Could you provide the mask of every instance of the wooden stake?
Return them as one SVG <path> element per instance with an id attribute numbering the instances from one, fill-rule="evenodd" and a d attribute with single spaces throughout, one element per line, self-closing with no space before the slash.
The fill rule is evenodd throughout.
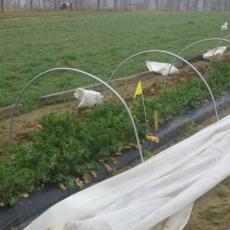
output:
<path id="1" fill-rule="evenodd" d="M 154 126 L 155 130 L 158 130 L 159 129 L 158 122 L 158 114 L 156 110 L 154 112 Z"/>

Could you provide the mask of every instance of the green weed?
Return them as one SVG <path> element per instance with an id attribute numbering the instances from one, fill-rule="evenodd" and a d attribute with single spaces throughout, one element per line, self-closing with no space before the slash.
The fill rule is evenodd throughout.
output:
<path id="1" fill-rule="evenodd" d="M 211 223 L 213 224 L 217 224 L 221 221 L 220 220 L 224 218 L 225 214 L 225 213 L 220 210 L 216 209 L 218 208 L 212 207 L 207 208 L 206 210 L 199 212 L 199 218 L 202 219 L 206 220 Z"/>
<path id="2" fill-rule="evenodd" d="M 217 186 L 219 187 L 216 187 L 214 191 L 215 191 L 216 195 L 221 198 L 225 198 L 228 197 L 228 190 L 227 192 L 224 188 Z"/>

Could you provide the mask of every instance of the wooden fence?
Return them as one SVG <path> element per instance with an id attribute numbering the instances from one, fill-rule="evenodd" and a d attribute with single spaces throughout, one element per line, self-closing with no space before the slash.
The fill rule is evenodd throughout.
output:
<path id="1" fill-rule="evenodd" d="M 73 10 L 146 10 L 169 11 L 221 11 L 230 10 L 230 0 L 0 0 L 0 12 L 17 11 L 27 11 L 25 10 L 35 11 L 60 10 L 61 5 L 66 2 L 72 3 Z"/>

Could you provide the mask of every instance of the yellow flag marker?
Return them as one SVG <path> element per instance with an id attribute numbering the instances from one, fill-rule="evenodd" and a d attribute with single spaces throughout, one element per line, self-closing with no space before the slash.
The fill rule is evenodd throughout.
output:
<path id="1" fill-rule="evenodd" d="M 142 95 L 143 91 L 142 93 L 142 83 L 143 82 L 139 81 L 137 86 L 136 89 L 134 96 L 135 99 L 137 95 Z"/>
<path id="2" fill-rule="evenodd" d="M 144 113 L 146 125 L 146 130 L 148 133 L 148 122 L 147 117 L 145 104 L 144 99 L 142 84 L 142 81 L 139 81 L 135 91 L 134 98 L 136 98 L 136 96 L 140 95 L 142 96 L 142 100 Z"/>
<path id="3" fill-rule="evenodd" d="M 158 114 L 156 110 L 154 112 L 154 126 L 155 130 L 158 130 L 159 129 L 158 118 Z"/>

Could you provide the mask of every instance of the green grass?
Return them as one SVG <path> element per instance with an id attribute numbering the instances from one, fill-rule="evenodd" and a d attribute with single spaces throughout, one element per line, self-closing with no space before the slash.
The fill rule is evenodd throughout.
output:
<path id="1" fill-rule="evenodd" d="M 16 96 L 29 80 L 39 73 L 50 68 L 65 66 L 79 68 L 94 74 L 106 80 L 111 72 L 123 59 L 132 54 L 143 50 L 152 49 L 162 49 L 177 52 L 186 45 L 199 39 L 222 36 L 226 35 L 226 32 L 219 31 L 219 27 L 224 21 L 228 20 L 228 12 L 210 13 L 166 13 L 144 12 L 76 12 L 72 13 L 48 13 L 4 14 L 0 14 L 0 107 L 8 105 L 14 102 Z M 87 78 L 80 77 L 76 77 L 76 74 L 56 73 L 50 75 L 47 79 L 40 81 L 32 87 L 26 95 L 23 100 L 27 110 L 31 109 L 37 106 L 36 100 L 38 96 L 85 85 L 93 82 Z M 118 77 L 124 76 L 146 70 L 144 60 L 151 57 L 155 60 L 171 60 L 164 56 L 155 54 L 135 59 L 119 72 Z M 199 46 L 192 50 L 193 54 L 199 53 L 208 46 Z M 213 47 L 216 43 L 209 43 L 209 47 Z M 192 55 L 189 51 L 185 56 Z"/>

